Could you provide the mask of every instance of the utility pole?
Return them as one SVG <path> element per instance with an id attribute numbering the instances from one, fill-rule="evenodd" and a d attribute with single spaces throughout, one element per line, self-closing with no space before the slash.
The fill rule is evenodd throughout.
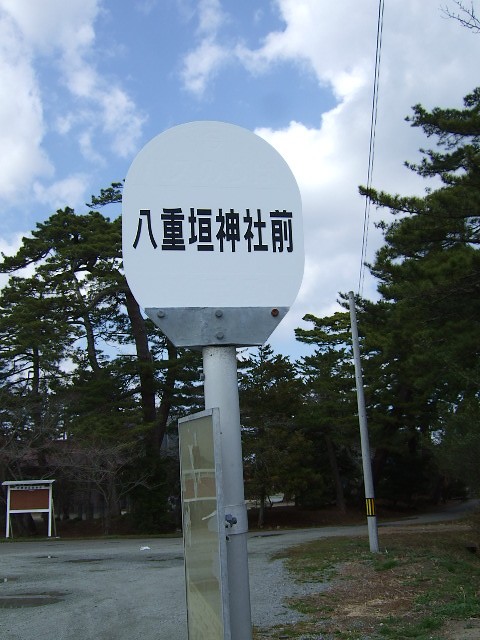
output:
<path id="1" fill-rule="evenodd" d="M 367 518 L 370 548 L 371 553 L 379 553 L 377 523 L 375 509 L 374 488 L 372 474 L 367 420 L 364 396 L 363 378 L 361 364 L 359 343 L 357 323 L 354 294 L 351 290 L 348 295 L 349 297 L 349 302 L 354 359 L 358 409 L 361 443 L 363 469 L 365 493 L 366 512 Z"/>

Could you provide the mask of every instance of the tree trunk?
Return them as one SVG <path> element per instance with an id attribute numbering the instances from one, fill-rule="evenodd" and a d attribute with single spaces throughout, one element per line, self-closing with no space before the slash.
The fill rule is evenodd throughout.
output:
<path id="1" fill-rule="evenodd" d="M 85 301 L 81 292 L 80 286 L 73 268 L 71 269 L 72 282 L 80 309 L 80 316 L 82 320 L 86 339 L 88 360 L 92 370 L 95 374 L 99 372 L 101 368 L 98 361 L 96 349 L 94 332 L 89 314 L 85 304 Z"/>
<path id="2" fill-rule="evenodd" d="M 43 407 L 43 399 L 41 391 L 41 366 L 40 362 L 41 356 L 37 346 L 33 347 L 32 364 L 33 368 L 32 375 L 31 401 L 32 405 L 31 414 L 34 426 L 36 442 L 32 448 L 36 456 L 39 469 L 38 473 L 43 473 L 43 470 L 47 467 L 47 463 L 44 446 L 46 439 L 44 432 Z M 35 524 L 32 519 L 31 526 L 36 529 Z M 23 469 L 21 473 L 23 476 Z"/>
<path id="3" fill-rule="evenodd" d="M 109 535 L 112 530 L 112 520 L 120 515 L 120 510 L 117 489 L 113 476 L 106 479 L 107 485 L 104 491 L 102 491 L 104 499 L 103 528 L 104 535 Z"/>
<path id="4" fill-rule="evenodd" d="M 32 417 L 36 434 L 39 435 L 41 430 L 42 420 L 40 384 L 40 353 L 38 347 L 34 346 L 32 350 L 32 369 L 31 390 L 32 412 Z"/>
<path id="5" fill-rule="evenodd" d="M 138 362 L 138 369 L 140 381 L 140 390 L 142 406 L 143 420 L 144 424 L 153 424 L 156 418 L 155 395 L 155 383 L 153 367 L 153 362 L 148 343 L 148 338 L 144 320 L 141 314 L 139 306 L 130 290 L 128 288 L 125 292 L 125 299 L 127 311 L 131 324 L 135 343 Z"/>
<path id="6" fill-rule="evenodd" d="M 164 384 L 161 402 L 159 408 L 153 436 L 155 440 L 155 446 L 160 449 L 165 433 L 170 412 L 173 402 L 176 377 L 176 362 L 178 355 L 177 348 L 167 338 L 167 350 L 168 360 L 167 371 Z"/>
<path id="7" fill-rule="evenodd" d="M 263 528 L 265 520 L 265 507 L 266 497 L 263 492 L 260 498 L 259 508 L 258 519 L 257 524 L 259 528 Z"/>

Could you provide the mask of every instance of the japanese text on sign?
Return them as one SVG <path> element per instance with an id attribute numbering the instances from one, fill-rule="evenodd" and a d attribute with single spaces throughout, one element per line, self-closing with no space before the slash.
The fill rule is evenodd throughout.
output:
<path id="1" fill-rule="evenodd" d="M 232 209 L 227 210 L 219 209 L 215 212 L 211 209 L 191 208 L 187 214 L 180 208 L 163 208 L 160 214 L 156 214 L 156 221 L 150 209 L 140 209 L 136 234 L 132 245 L 135 250 L 145 242 L 155 249 L 159 248 L 163 251 L 185 251 L 188 246 L 196 247 L 197 251 L 227 251 L 234 252 L 244 242 L 248 253 L 271 251 L 275 252 L 293 252 L 292 219 L 292 212 L 276 210 L 264 215 L 259 208 L 254 212 L 246 208 L 244 215 Z M 161 229 L 161 233 L 154 232 L 154 226 Z"/>

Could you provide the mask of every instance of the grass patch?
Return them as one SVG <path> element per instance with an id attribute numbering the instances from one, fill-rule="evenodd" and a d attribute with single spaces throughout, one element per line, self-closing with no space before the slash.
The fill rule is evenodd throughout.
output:
<path id="1" fill-rule="evenodd" d="M 455 640 L 464 636 L 458 633 L 458 626 L 465 630 L 480 623 L 480 553 L 471 552 L 472 541 L 480 540 L 480 515 L 467 522 L 379 529 L 381 554 L 370 554 L 366 538 L 340 538 L 322 539 L 296 547 L 281 555 L 295 580 L 330 584 L 328 589 L 291 602 L 290 606 L 306 616 L 302 621 L 294 625 L 256 631 L 254 637 L 258 640 L 278 638 L 344 640 Z M 456 630 L 449 631 L 453 624 Z"/>

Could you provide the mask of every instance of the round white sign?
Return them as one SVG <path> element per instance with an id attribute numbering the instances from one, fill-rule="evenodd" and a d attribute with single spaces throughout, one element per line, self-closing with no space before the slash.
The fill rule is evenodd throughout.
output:
<path id="1" fill-rule="evenodd" d="M 286 162 L 272 146 L 251 132 L 234 125 L 211 121 L 199 121 L 174 127 L 152 139 L 136 156 L 127 174 L 123 195 L 123 258 L 126 277 L 133 294 L 142 308 L 231 307 L 290 307 L 297 295 L 303 275 L 304 257 L 301 199 L 295 179 Z"/>

